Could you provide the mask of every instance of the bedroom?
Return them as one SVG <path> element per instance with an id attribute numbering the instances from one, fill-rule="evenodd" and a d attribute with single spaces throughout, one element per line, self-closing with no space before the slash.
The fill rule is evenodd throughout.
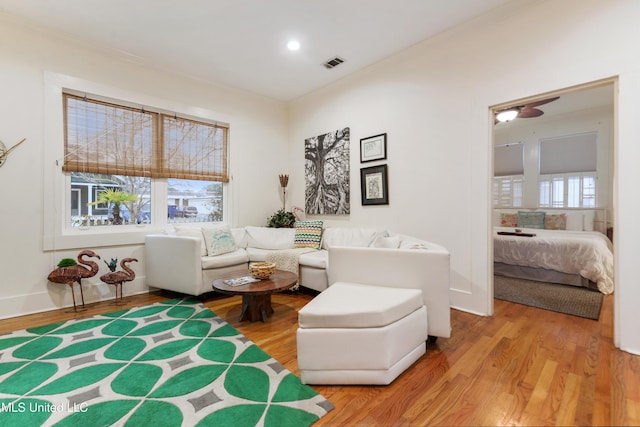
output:
<path id="1" fill-rule="evenodd" d="M 614 271 L 613 248 L 609 239 L 613 238 L 613 201 L 614 81 L 604 81 L 569 89 L 518 103 L 498 107 L 494 110 L 497 118 L 494 133 L 493 223 L 494 227 L 494 274 L 500 277 L 500 293 L 504 295 L 503 287 L 508 285 L 508 278 L 534 280 L 528 284 L 533 287 L 537 282 L 556 283 L 597 289 L 604 294 L 612 294 L 614 287 Z M 512 111 L 518 116 L 501 122 L 499 115 Z M 540 219 L 540 224 L 531 224 L 530 219 Z"/>

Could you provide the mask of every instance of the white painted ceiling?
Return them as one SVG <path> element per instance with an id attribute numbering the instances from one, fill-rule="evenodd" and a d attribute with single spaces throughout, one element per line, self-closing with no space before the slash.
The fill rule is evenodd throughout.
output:
<path id="1" fill-rule="evenodd" d="M 0 0 L 0 11 L 104 48 L 126 54 L 131 59 L 159 68 L 281 100 L 291 100 L 322 87 L 448 29 L 503 5 L 512 0 Z M 335 56 L 343 57 L 347 62 L 333 69 L 327 69 L 321 64 Z M 286 44 L 291 37 L 297 39 L 303 47 L 297 52 L 287 51 Z"/>

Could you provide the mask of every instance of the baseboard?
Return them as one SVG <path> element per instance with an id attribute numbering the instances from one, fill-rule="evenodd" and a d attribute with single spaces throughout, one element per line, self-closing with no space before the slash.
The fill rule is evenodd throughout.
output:
<path id="1" fill-rule="evenodd" d="M 48 282 L 45 289 L 39 292 L 27 294 L 15 295 L 0 298 L 0 319 L 4 319 L 65 308 L 73 308 L 73 300 L 71 288 L 67 285 Z M 86 279 L 83 283 L 83 289 L 85 304 L 90 304 L 115 299 L 115 286 L 99 282 L 90 282 Z M 123 284 L 123 296 L 135 295 L 149 292 L 149 288 L 145 284 L 144 276 Z M 81 304 L 80 294 L 77 283 L 75 289 L 77 304 Z"/>

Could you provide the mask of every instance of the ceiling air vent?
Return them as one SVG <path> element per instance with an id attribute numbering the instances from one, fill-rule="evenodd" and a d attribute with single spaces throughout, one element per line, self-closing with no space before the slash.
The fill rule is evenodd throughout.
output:
<path id="1" fill-rule="evenodd" d="M 331 69 L 341 64 L 346 61 L 344 59 L 337 56 L 327 61 L 323 64 L 327 69 Z"/>

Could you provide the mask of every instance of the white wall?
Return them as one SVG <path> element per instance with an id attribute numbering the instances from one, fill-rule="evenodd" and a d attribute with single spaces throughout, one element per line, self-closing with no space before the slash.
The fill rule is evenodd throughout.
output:
<path id="1" fill-rule="evenodd" d="M 492 13 L 418 45 L 328 87 L 297 100 L 290 105 L 290 121 L 291 203 L 301 205 L 304 201 L 304 138 L 347 126 L 351 127 L 351 215 L 346 218 L 324 217 L 329 224 L 381 225 L 443 244 L 451 251 L 451 298 L 454 306 L 474 313 L 492 314 L 490 212 L 492 163 L 490 106 L 614 76 L 619 78 L 617 129 L 617 147 L 614 151 L 616 193 L 614 197 L 616 229 L 614 239 L 616 247 L 615 340 L 623 350 L 640 353 L 640 335 L 634 332 L 637 306 L 640 302 L 640 288 L 635 277 L 636 242 L 640 239 L 640 230 L 634 217 L 640 206 L 636 185 L 640 180 L 640 140 L 640 122 L 636 117 L 640 107 L 640 55 L 636 45 L 640 35 L 637 19 L 640 14 L 640 2 L 620 0 L 516 1 Z M 360 205 L 358 139 L 383 132 L 388 133 L 390 206 L 364 207 Z"/>
<path id="2" fill-rule="evenodd" d="M 0 171 L 0 318 L 71 305 L 71 294 L 67 286 L 47 282 L 47 276 L 61 258 L 76 256 L 80 249 L 93 248 L 103 259 L 135 257 L 141 261 L 131 265 L 137 273 L 137 281 L 125 285 L 125 295 L 144 291 L 144 252 L 139 238 L 135 244 L 111 246 L 107 236 L 97 238 L 79 238 L 61 245 L 54 238 L 51 251 L 43 251 L 43 236 L 52 234 L 50 218 L 57 216 L 61 174 L 55 170 L 56 150 L 61 149 L 62 134 L 46 123 L 60 106 L 50 106 L 50 80 L 64 76 L 68 82 L 116 91 L 124 97 L 134 100 L 144 99 L 164 104 L 155 107 L 210 111 L 230 123 L 230 224 L 235 225 L 264 225 L 268 215 L 280 207 L 278 174 L 288 172 L 286 131 L 287 121 L 286 109 L 283 103 L 224 87 L 210 85 L 181 76 L 171 75 L 116 52 L 105 51 L 32 26 L 9 16 L 0 14 L 0 113 L 1 117 L 0 139 L 9 147 L 24 137 L 28 140 L 12 153 Z M 85 281 L 85 301 L 90 302 L 114 297 L 113 288 L 99 282 L 97 277 L 109 270 L 100 260 L 101 270 L 97 276 Z M 146 228 L 143 233 L 154 231 Z"/>

